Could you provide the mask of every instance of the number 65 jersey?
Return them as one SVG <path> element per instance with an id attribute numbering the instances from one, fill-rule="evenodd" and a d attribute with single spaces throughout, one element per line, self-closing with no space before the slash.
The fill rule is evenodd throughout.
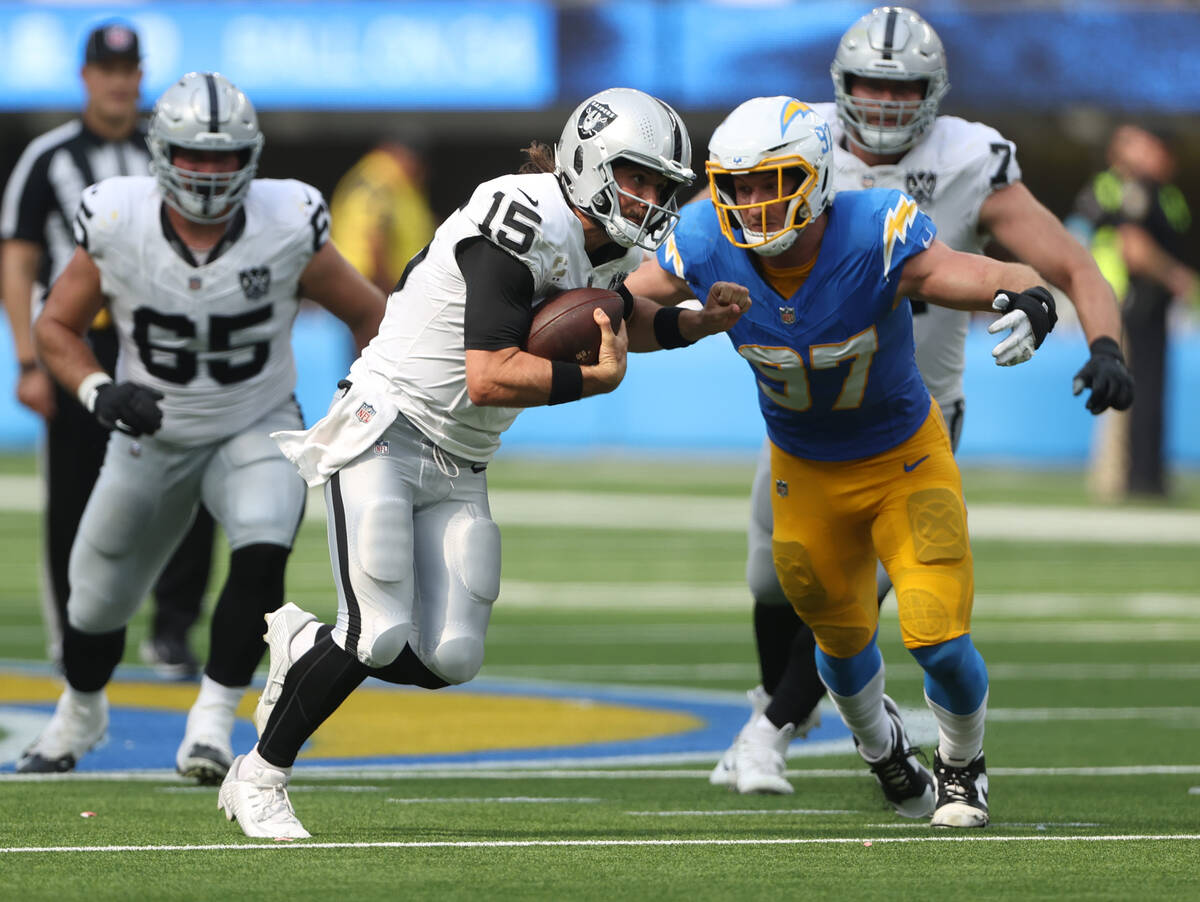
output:
<path id="1" fill-rule="evenodd" d="M 115 177 L 85 189 L 75 224 L 76 240 L 100 270 L 102 290 L 119 335 L 118 381 L 131 381 L 162 391 L 163 425 L 153 438 L 184 447 L 212 443 L 247 428 L 286 400 L 294 390 L 296 373 L 289 333 L 299 305 L 299 277 L 328 237 L 328 215 L 319 191 L 297 180 L 255 180 L 220 242 L 209 253 L 189 250 L 172 227 L 154 177 Z"/>

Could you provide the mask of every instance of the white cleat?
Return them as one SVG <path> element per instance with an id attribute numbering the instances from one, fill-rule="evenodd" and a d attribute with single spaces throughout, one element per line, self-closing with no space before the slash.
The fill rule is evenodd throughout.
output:
<path id="1" fill-rule="evenodd" d="M 309 622 L 315 622 L 317 617 L 288 602 L 275 611 L 265 615 L 267 630 L 263 637 L 268 645 L 270 662 L 266 684 L 256 706 L 254 720 L 259 736 L 263 733 L 274 707 L 280 696 L 287 673 L 294 661 L 291 656 L 291 641 Z"/>
<path id="2" fill-rule="evenodd" d="M 964 766 L 956 767 L 946 764 L 938 751 L 934 757 L 934 775 L 936 783 L 936 807 L 930 824 L 935 827 L 974 828 L 986 827 L 989 822 L 988 797 L 988 781 L 983 753 Z"/>
<path id="3" fill-rule="evenodd" d="M 108 723 L 108 702 L 103 690 L 92 693 L 79 693 L 67 688 L 59 698 L 54 714 L 34 743 L 23 752 L 15 767 L 18 773 L 65 773 L 73 770 L 81 757 L 104 740 Z"/>
<path id="4" fill-rule="evenodd" d="M 736 786 L 736 777 L 734 756 L 738 738 L 742 734 L 739 732 L 732 745 L 724 752 L 709 776 L 709 782 L 713 785 L 726 786 L 732 788 Z M 746 695 L 751 707 L 751 715 L 744 726 L 743 731 L 754 723 L 770 703 L 772 697 L 766 693 L 761 684 L 747 691 Z"/>
<path id="5" fill-rule="evenodd" d="M 248 779 L 238 779 L 239 769 L 246 756 L 238 756 L 232 763 L 219 791 L 218 810 L 224 810 L 227 820 L 235 820 L 246 835 L 253 838 L 298 839 L 310 838 L 310 834 L 297 819 L 286 789 L 288 777 L 283 771 L 269 767 L 261 767 L 249 775 Z"/>
<path id="6" fill-rule="evenodd" d="M 735 790 L 742 794 L 790 794 L 794 791 L 792 786 L 783 776 L 786 766 L 786 751 L 795 733 L 795 725 L 787 724 L 780 728 L 769 725 L 764 726 L 760 721 L 744 727 L 734 745 L 734 756 Z"/>
<path id="7" fill-rule="evenodd" d="M 186 735 L 176 754 L 176 770 L 181 776 L 194 779 L 201 785 L 217 785 L 222 781 L 228 772 L 234 758 L 230 738 L 213 736 L 192 739 Z"/>

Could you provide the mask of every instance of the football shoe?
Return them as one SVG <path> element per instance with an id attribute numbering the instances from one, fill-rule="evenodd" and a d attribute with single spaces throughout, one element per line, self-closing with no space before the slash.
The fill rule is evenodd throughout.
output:
<path id="1" fill-rule="evenodd" d="M 957 767 L 946 764 L 938 752 L 934 754 L 934 775 L 936 782 L 936 806 L 931 822 L 932 826 L 939 827 L 979 828 L 986 827 L 989 822 L 988 799 L 988 781 L 983 752 L 963 767 Z"/>
<path id="2" fill-rule="evenodd" d="M 935 799 L 934 782 L 927 768 L 917 760 L 920 749 L 910 746 L 898 708 L 892 699 L 884 694 L 883 704 L 893 726 L 893 740 L 891 750 L 881 758 L 873 761 L 864 755 L 860 746 L 858 750 L 870 767 L 881 787 L 885 796 L 897 813 L 904 817 L 913 818 L 929 817 L 933 812 Z"/>
<path id="3" fill-rule="evenodd" d="M 287 673 L 294 662 L 291 653 L 291 641 L 309 622 L 315 622 L 317 618 L 292 603 L 286 603 L 275 611 L 265 615 L 267 630 L 263 637 L 268 646 L 270 662 L 266 684 L 256 706 L 254 720 L 259 736 L 264 731 L 273 709 L 280 696 Z"/>
<path id="4" fill-rule="evenodd" d="M 311 836 L 297 818 L 287 792 L 288 775 L 283 771 L 267 766 L 252 770 L 244 780 L 239 773 L 246 755 L 236 757 L 231 765 L 219 791 L 218 809 L 224 811 L 227 820 L 235 820 L 247 836 L 258 838 L 306 839 Z"/>
<path id="5" fill-rule="evenodd" d="M 73 770 L 81 757 L 104 739 L 108 723 L 108 702 L 104 692 L 78 693 L 68 689 L 59 698 L 54 714 L 33 744 L 23 752 L 16 765 L 16 771 L 20 773 L 65 773 Z"/>

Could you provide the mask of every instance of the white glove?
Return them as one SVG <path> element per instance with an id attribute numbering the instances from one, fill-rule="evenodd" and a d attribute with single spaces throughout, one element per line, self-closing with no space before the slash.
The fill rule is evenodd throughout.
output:
<path id="1" fill-rule="evenodd" d="M 998 366 L 1013 366 L 1027 361 L 1033 356 L 1036 345 L 1034 330 L 1027 314 L 1022 309 L 1012 309 L 988 326 L 988 333 L 994 334 L 1007 330 L 1012 331 L 992 349 L 992 354 Z M 1002 311 L 1008 308 L 1010 300 L 1006 294 L 998 293 L 993 302 L 993 308 Z"/>

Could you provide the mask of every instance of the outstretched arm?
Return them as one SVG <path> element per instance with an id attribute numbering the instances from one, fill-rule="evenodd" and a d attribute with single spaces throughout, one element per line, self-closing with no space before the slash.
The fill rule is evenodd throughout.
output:
<path id="1" fill-rule="evenodd" d="M 1090 358 L 1073 379 L 1073 391 L 1077 396 L 1086 388 L 1091 389 L 1086 408 L 1097 414 L 1109 407 L 1121 410 L 1128 408 L 1133 400 L 1134 386 L 1120 349 L 1120 315 L 1112 288 L 1100 272 L 1092 256 L 1032 194 L 1024 185 L 1018 182 L 995 192 L 981 206 L 980 223 L 998 241 L 1019 258 L 1034 266 L 1049 282 L 1065 292 L 1074 304 L 1089 344 Z M 1134 235 L 1128 249 L 1144 248 Z M 1122 226 L 1123 246 L 1127 237 Z"/>
<path id="2" fill-rule="evenodd" d="M 964 310 L 991 310 L 995 293 L 1001 290 L 1019 293 L 1039 283 L 1038 273 L 1027 265 L 1000 261 L 981 255 L 955 251 L 936 238 L 928 249 L 909 258 L 904 264 L 896 296 L 914 298 L 947 307 Z"/>
<path id="3" fill-rule="evenodd" d="M 705 336 L 728 330 L 750 306 L 748 289 L 735 283 L 723 282 L 713 283 L 703 307 L 697 302 L 680 308 L 678 304 L 694 300 L 694 294 L 686 281 L 662 268 L 654 257 L 648 257 L 626 281 L 625 286 L 634 296 L 634 311 L 629 323 L 629 350 L 637 352 L 651 351 L 690 344 Z"/>

